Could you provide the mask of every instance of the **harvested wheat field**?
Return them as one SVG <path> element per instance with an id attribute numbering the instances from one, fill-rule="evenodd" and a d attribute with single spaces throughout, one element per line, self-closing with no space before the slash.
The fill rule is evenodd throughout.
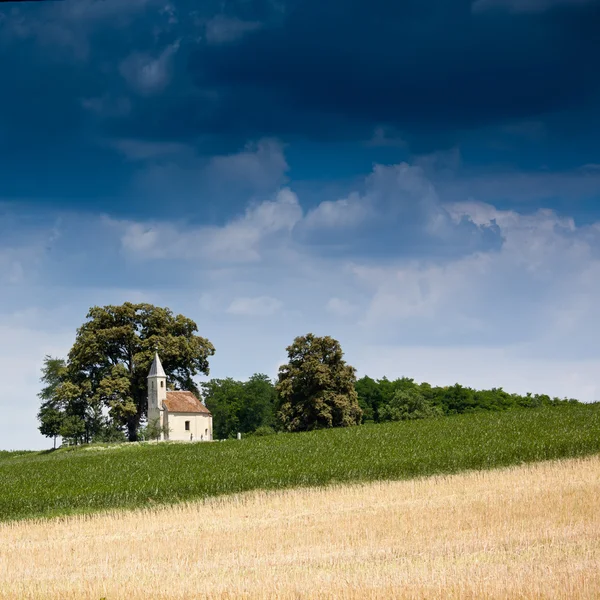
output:
<path id="1" fill-rule="evenodd" d="M 600 456 L 591 458 L 540 463 L 523 467 L 409 481 L 276 492 L 259 492 L 166 508 L 46 521 L 24 521 L 0 525 L 0 598 L 59 600 L 75 599 L 260 598 L 600 598 Z"/>

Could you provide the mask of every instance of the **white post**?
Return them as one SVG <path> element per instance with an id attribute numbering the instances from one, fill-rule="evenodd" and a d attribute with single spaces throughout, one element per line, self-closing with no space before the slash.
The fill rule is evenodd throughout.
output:
<path id="1" fill-rule="evenodd" d="M 239 431 L 237 434 L 237 439 L 240 440 L 241 440 L 241 434 Z"/>

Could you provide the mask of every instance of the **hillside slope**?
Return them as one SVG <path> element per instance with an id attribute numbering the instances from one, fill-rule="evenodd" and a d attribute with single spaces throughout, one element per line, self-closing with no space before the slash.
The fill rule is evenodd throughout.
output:
<path id="1" fill-rule="evenodd" d="M 600 513 L 597 506 L 600 495 L 600 456 L 425 479 L 270 492 L 257 492 L 154 510 L 0 525 L 0 598 L 8 600 L 188 599 L 197 598 L 340 598 L 549 599 L 595 600 L 600 594 Z"/>
<path id="2" fill-rule="evenodd" d="M 0 519 L 4 520 L 92 511 L 114 508 L 132 508 L 259 489 L 275 489 L 343 482 L 400 479 L 472 469 L 483 469 L 549 459 L 580 456 L 600 452 L 600 404 L 491 413 L 480 413 L 413 422 L 403 422 L 297 434 L 283 434 L 237 441 L 189 444 L 130 445 L 81 449 L 74 451 L 0 456 Z"/>

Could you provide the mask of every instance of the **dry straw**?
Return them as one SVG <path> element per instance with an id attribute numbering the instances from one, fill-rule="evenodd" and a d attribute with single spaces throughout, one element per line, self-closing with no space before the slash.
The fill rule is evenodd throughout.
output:
<path id="1" fill-rule="evenodd" d="M 408 481 L 276 492 L 259 492 L 160 509 L 51 520 L 18 522 L 0 525 L 0 599 L 79 600 L 237 598 L 535 598 L 595 599 L 600 597 L 600 456 L 584 459 L 542 463 L 522 467 Z"/>

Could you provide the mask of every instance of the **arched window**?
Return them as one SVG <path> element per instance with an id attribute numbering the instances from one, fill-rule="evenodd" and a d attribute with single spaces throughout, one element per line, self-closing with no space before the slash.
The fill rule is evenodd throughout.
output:
<path id="1" fill-rule="evenodd" d="M 162 389 L 164 386 L 164 382 L 162 379 L 160 383 Z"/>

